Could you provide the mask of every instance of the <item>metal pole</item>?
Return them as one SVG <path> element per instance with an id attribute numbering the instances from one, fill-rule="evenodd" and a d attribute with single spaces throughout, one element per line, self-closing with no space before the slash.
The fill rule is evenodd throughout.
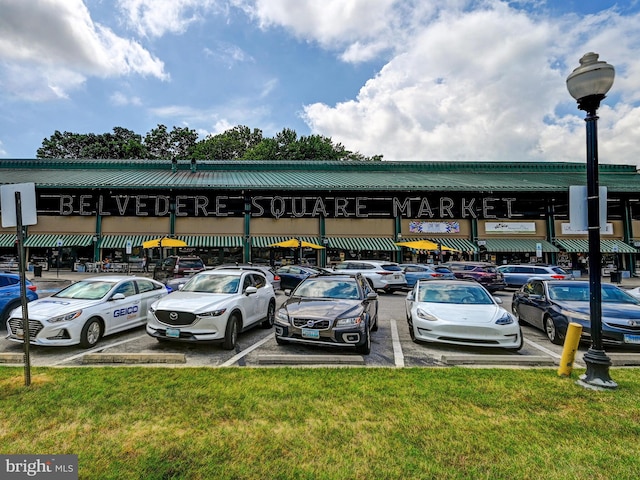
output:
<path id="1" fill-rule="evenodd" d="M 22 310 L 23 347 L 24 353 L 24 368 L 25 386 L 30 386 L 31 382 L 30 361 L 30 334 L 28 314 L 26 291 L 25 262 L 23 239 L 22 210 L 21 199 L 21 195 L 19 191 L 15 191 L 16 217 L 17 232 L 18 248 L 19 269 L 20 277 L 20 290 Z"/>
<path id="2" fill-rule="evenodd" d="M 582 109 L 586 111 L 587 165 L 587 193 L 589 257 L 588 263 L 589 269 L 590 304 L 590 329 L 592 344 L 583 358 L 587 367 L 585 374 L 580 377 L 581 382 L 587 386 L 599 388 L 616 388 L 617 384 L 610 378 L 609 371 L 612 362 L 603 349 L 602 334 L 601 260 L 600 240 L 599 183 L 597 132 L 597 117 L 596 112 L 601 100 L 604 96 L 595 95 L 591 98 L 582 99 Z"/>

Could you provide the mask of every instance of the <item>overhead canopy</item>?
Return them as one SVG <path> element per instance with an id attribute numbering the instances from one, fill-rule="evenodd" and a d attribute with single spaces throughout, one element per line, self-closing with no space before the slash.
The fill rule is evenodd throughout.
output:
<path id="1" fill-rule="evenodd" d="M 12 247 L 14 246 L 16 241 L 17 241 L 17 235 L 15 234 L 0 234 L 0 247 Z"/>
<path id="2" fill-rule="evenodd" d="M 176 238 L 166 237 L 162 237 L 149 240 L 142 243 L 142 248 L 148 249 L 158 247 L 185 247 L 189 245 L 184 241 Z"/>
<path id="3" fill-rule="evenodd" d="M 600 249 L 601 253 L 638 253 L 637 249 L 620 240 L 614 239 L 600 239 Z M 567 252 L 572 253 L 588 253 L 589 249 L 589 244 L 588 239 L 556 239 L 557 245 Z"/>
<path id="4" fill-rule="evenodd" d="M 269 247 L 295 248 L 303 248 L 322 249 L 326 248 L 320 245 L 295 238 L 291 238 L 291 239 L 279 242 L 274 243 L 269 245 Z"/>
<path id="5" fill-rule="evenodd" d="M 408 241 L 402 242 L 397 242 L 396 245 L 406 247 L 415 250 L 442 251 L 457 251 L 452 248 L 445 245 L 436 243 L 425 239 L 423 240 Z"/>
<path id="6" fill-rule="evenodd" d="M 537 244 L 540 244 L 542 248 L 542 252 L 549 253 L 556 253 L 560 251 L 559 249 L 548 241 L 535 239 L 488 239 L 484 240 L 481 240 L 477 243 L 483 242 L 487 252 L 494 252 L 535 253 L 537 249 Z"/>
<path id="7" fill-rule="evenodd" d="M 291 239 L 291 237 L 279 236 L 254 236 L 256 237 L 251 237 L 252 247 L 259 248 L 268 248 L 272 245 L 278 243 L 287 241 Z M 302 241 L 318 245 L 322 242 L 320 239 L 316 237 L 304 236 L 296 237 Z"/>
<path id="8" fill-rule="evenodd" d="M 440 238 L 430 238 L 429 240 L 443 245 L 454 249 L 461 252 L 477 252 L 478 248 L 475 244 L 468 240 L 463 238 L 453 238 L 444 237 Z"/>

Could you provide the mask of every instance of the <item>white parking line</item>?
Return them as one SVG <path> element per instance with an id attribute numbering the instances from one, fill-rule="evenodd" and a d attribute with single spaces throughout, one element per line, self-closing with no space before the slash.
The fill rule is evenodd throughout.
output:
<path id="1" fill-rule="evenodd" d="M 65 359 L 59 361 L 52 364 L 52 366 L 56 366 L 82 357 L 88 353 L 98 352 L 106 349 L 112 347 L 128 343 L 132 341 L 138 340 L 144 338 L 148 338 L 147 334 L 107 345 L 102 345 L 89 350 L 83 351 L 82 353 L 74 355 Z"/>
<path id="2" fill-rule="evenodd" d="M 537 343 L 532 341 L 525 338 L 524 337 L 524 342 L 529 345 L 543 352 L 552 357 L 557 359 L 561 359 L 561 355 L 560 355 L 553 351 L 548 349 L 545 347 Z"/>
<path id="3" fill-rule="evenodd" d="M 269 339 L 273 338 L 273 334 L 269 334 L 263 339 L 237 354 L 221 365 L 221 367 L 226 367 L 234 365 L 239 359 L 245 356 L 268 341 Z"/>
<path id="4" fill-rule="evenodd" d="M 394 362 L 396 367 L 404 367 L 405 365 L 404 358 L 397 328 L 396 320 L 392 319 L 390 321 L 391 324 L 392 342 L 394 354 Z"/>

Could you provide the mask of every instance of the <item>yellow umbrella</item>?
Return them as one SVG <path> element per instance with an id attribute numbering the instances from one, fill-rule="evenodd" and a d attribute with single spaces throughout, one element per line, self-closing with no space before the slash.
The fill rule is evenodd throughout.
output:
<path id="1" fill-rule="evenodd" d="M 167 237 L 160 238 L 149 240 L 142 243 L 143 248 L 148 249 L 156 247 L 185 247 L 189 245 L 185 242 L 178 239 Z"/>
<path id="2" fill-rule="evenodd" d="M 414 241 L 398 242 L 395 245 L 402 246 L 416 250 L 425 250 L 434 251 L 438 250 L 443 251 L 458 251 L 454 249 L 443 245 L 439 245 L 429 240 L 418 240 Z"/>
<path id="3" fill-rule="evenodd" d="M 295 248 L 303 248 L 324 249 L 325 247 L 312 243 L 293 238 L 288 240 L 268 245 L 270 247 Z"/>

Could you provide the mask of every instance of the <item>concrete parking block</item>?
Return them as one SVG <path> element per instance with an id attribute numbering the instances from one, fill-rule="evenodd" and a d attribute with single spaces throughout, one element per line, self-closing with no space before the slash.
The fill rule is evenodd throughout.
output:
<path id="1" fill-rule="evenodd" d="M 4 364 L 7 363 L 7 364 L 22 363 L 24 362 L 24 354 L 20 353 L 0 353 L 0 363 Z"/>
<path id="2" fill-rule="evenodd" d="M 173 353 L 91 353 L 83 356 L 82 361 L 83 364 L 97 364 L 114 363 L 139 364 L 162 363 L 166 364 L 171 363 L 186 363 L 186 358 L 185 354 Z"/>
<path id="3" fill-rule="evenodd" d="M 546 356 L 535 356 L 529 355 L 525 356 L 513 355 L 442 355 L 441 362 L 446 365 L 480 365 L 485 366 L 490 365 L 511 366 L 553 366 L 555 363 L 553 358 Z"/>
<path id="4" fill-rule="evenodd" d="M 270 355 L 258 355 L 258 363 L 262 365 L 365 365 L 365 359 L 360 355 L 297 355 L 274 354 Z"/>

